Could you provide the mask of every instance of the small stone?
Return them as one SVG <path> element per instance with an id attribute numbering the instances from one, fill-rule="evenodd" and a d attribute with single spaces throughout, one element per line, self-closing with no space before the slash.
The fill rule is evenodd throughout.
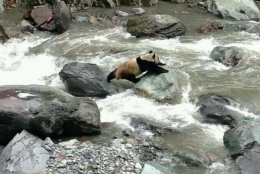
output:
<path id="1" fill-rule="evenodd" d="M 134 147 L 130 144 L 128 142 L 125 146 L 127 147 L 125 148 L 130 148 Z"/>
<path id="2" fill-rule="evenodd" d="M 108 165 L 110 163 L 106 161 L 103 162 L 104 165 Z"/>
<path id="3" fill-rule="evenodd" d="M 136 169 L 142 169 L 142 167 L 140 163 L 136 163 L 135 166 Z"/>
<path id="4" fill-rule="evenodd" d="M 118 161 L 114 164 L 118 167 L 120 166 L 120 162 Z"/>
<path id="5" fill-rule="evenodd" d="M 149 147 L 149 145 L 150 147 L 149 142 L 143 142 L 143 146 L 145 147 Z"/>
<path id="6" fill-rule="evenodd" d="M 59 164 L 58 163 L 57 168 L 65 168 L 66 166 L 66 164 L 61 164 L 63 163 Z"/>

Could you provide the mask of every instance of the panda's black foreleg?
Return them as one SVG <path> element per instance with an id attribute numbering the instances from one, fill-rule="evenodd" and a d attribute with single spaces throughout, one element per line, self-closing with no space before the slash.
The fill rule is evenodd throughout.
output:
<path id="1" fill-rule="evenodd" d="M 155 72 L 156 74 L 167 73 L 170 71 L 159 66 L 158 65 L 155 69 Z"/>
<path id="2" fill-rule="evenodd" d="M 111 72 L 107 77 L 107 80 L 109 84 L 111 80 L 115 78 L 115 70 Z"/>
<path id="3" fill-rule="evenodd" d="M 140 81 L 140 78 L 136 78 L 135 75 L 127 75 L 125 78 L 125 79 L 130 81 L 134 83 L 136 83 Z"/>

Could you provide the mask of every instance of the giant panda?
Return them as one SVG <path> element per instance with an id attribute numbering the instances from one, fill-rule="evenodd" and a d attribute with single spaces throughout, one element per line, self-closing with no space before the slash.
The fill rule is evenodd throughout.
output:
<path id="1" fill-rule="evenodd" d="M 107 78 L 107 80 L 110 84 L 110 81 L 114 78 L 121 79 L 125 79 L 130 81 L 134 83 L 136 83 L 141 79 L 139 78 L 135 77 L 147 71 L 147 73 L 152 73 L 157 74 L 166 73 L 170 71 L 168 70 L 163 68 L 158 65 L 165 66 L 163 65 L 167 65 L 160 62 L 160 57 L 151 51 L 147 54 L 145 54 L 136 58 L 133 58 L 128 60 L 122 64 L 108 75 Z"/>

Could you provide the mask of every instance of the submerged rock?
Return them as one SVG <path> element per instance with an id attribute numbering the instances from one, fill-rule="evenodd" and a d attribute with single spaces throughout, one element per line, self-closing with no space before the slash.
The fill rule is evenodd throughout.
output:
<path id="1" fill-rule="evenodd" d="M 230 150 L 231 156 L 235 158 L 241 155 L 251 149 L 257 147 L 259 147 L 260 143 L 260 119 L 249 119 L 251 120 L 247 120 L 241 121 L 236 125 L 224 133 L 224 142 L 225 146 Z"/>
<path id="2" fill-rule="evenodd" d="M 206 122 L 213 123 L 219 123 L 227 125 L 230 125 L 237 122 L 242 116 L 238 113 L 226 107 L 229 106 L 237 106 L 238 104 L 235 100 L 230 97 L 216 94 L 204 94 L 199 97 L 198 101 L 197 106 L 200 106 L 199 111 L 204 117 Z"/>
<path id="3" fill-rule="evenodd" d="M 239 156 L 236 160 L 236 162 L 241 172 L 241 174 L 259 174 L 260 172 L 260 147 L 256 147 L 258 148 L 254 148 L 244 153 L 243 156 Z"/>
<path id="4" fill-rule="evenodd" d="M 146 162 L 142 171 L 141 174 L 172 174 L 172 171 L 165 167 L 161 165 L 156 162 L 152 161 L 147 161 L 149 162 Z"/>
<path id="5" fill-rule="evenodd" d="M 227 66 L 236 66 L 243 57 L 243 52 L 240 48 L 232 46 L 233 47 L 228 47 L 216 46 L 212 51 L 210 55 L 210 58 L 223 64 Z"/>
<path id="6" fill-rule="evenodd" d="M 36 137 L 24 130 L 23 131 L 15 136 L 12 140 L 4 149 L 1 155 L 0 156 L 0 168 L 1 174 L 17 173 L 22 174 L 22 173 L 35 174 L 45 174 L 46 172 L 46 163 L 50 156 L 50 153 L 44 148 L 43 141 L 37 137 Z"/>
<path id="7" fill-rule="evenodd" d="M 132 35 L 138 37 L 159 37 L 172 38 L 178 36 L 184 35 L 186 31 L 186 28 L 182 22 L 178 19 L 170 15 L 146 15 L 142 16 L 129 19 L 127 23 L 127 31 Z"/>
<path id="8" fill-rule="evenodd" d="M 107 82 L 101 71 L 97 65 L 93 64 L 76 62 L 72 62 L 65 65 L 61 71 L 60 71 L 59 75 L 69 93 L 70 93 L 75 96 L 93 96 L 104 97 L 110 93 L 113 87 L 112 85 Z"/>
<path id="9" fill-rule="evenodd" d="M 177 103 L 181 101 L 183 91 L 186 89 L 188 80 L 186 75 L 184 73 L 177 71 L 171 70 L 167 73 L 164 73 L 159 75 L 151 74 L 143 76 L 140 81 L 134 85 L 134 89 L 137 94 L 146 96 L 155 99 L 159 101 L 171 103 Z"/>
<path id="10" fill-rule="evenodd" d="M 239 0 L 241 1 L 233 0 L 227 0 L 229 1 L 223 0 L 207 0 L 208 10 L 208 11 L 220 16 L 223 18 L 231 18 L 237 20 L 254 20 L 258 21 L 260 18 L 260 12 L 256 5 L 255 6 L 254 0 Z"/>
<path id="11" fill-rule="evenodd" d="M 196 167 L 206 167 L 210 166 L 212 162 L 211 161 L 211 160 L 201 156 L 193 154 L 193 153 L 177 151 L 174 151 L 173 154 L 174 159 L 179 163 L 181 162 L 189 166 Z"/>
<path id="12" fill-rule="evenodd" d="M 4 86 L 0 87 L 0 144 L 7 144 L 16 134 L 25 129 L 36 135 L 43 137 L 57 137 L 63 135 L 72 135 L 76 136 L 79 135 L 96 134 L 100 133 L 100 115 L 99 110 L 95 102 L 87 98 L 83 98 L 75 97 L 62 91 L 47 86 L 35 85 L 30 85 L 26 86 L 20 85 L 22 86 Z"/>

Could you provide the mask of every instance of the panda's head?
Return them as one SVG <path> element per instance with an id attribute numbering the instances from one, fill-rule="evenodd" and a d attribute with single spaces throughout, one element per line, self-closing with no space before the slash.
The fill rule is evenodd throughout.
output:
<path id="1" fill-rule="evenodd" d="M 157 65 L 161 65 L 162 66 L 167 65 L 165 64 L 160 61 L 160 57 L 151 51 L 148 52 L 150 53 L 140 56 L 141 59 L 146 60 L 152 62 L 153 62 Z"/>

